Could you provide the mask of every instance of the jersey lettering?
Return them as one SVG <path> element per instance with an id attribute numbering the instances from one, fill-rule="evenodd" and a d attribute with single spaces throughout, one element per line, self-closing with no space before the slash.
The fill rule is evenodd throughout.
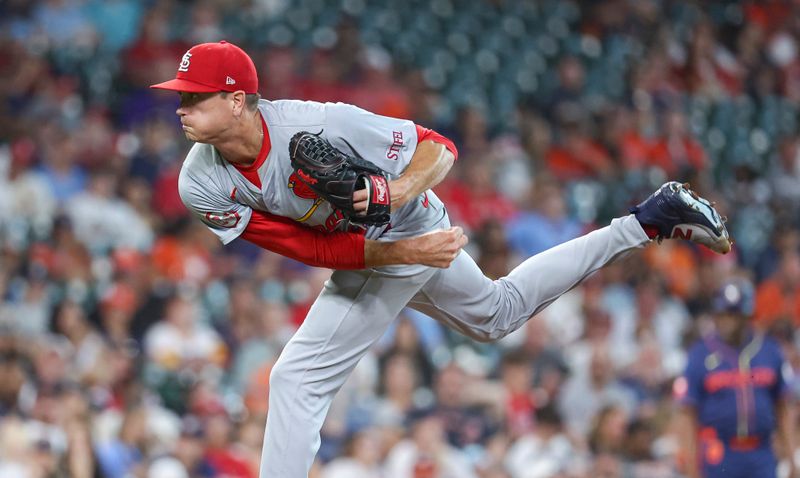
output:
<path id="1" fill-rule="evenodd" d="M 393 141 L 388 150 L 386 155 L 387 159 L 393 160 L 397 160 L 400 154 L 398 154 L 404 143 L 403 139 L 403 135 L 402 131 L 393 131 Z"/>
<path id="2" fill-rule="evenodd" d="M 711 372 L 705 377 L 704 384 L 704 388 L 710 393 L 714 393 L 722 389 L 734 389 L 746 386 L 753 385 L 757 387 L 770 387 L 776 383 L 776 374 L 774 370 L 763 367 L 755 367 L 749 373 L 745 373 L 739 370 L 723 370 Z"/>

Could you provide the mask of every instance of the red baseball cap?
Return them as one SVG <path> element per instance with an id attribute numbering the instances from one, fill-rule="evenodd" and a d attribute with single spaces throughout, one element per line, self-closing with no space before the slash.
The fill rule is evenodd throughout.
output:
<path id="1" fill-rule="evenodd" d="M 168 81 L 152 85 L 149 88 L 163 89 L 183 92 L 204 93 L 243 90 L 246 94 L 257 93 L 258 89 L 258 79 L 255 66 L 251 58 L 239 47 L 224 40 L 217 43 L 206 43 L 195 45 L 184 54 L 178 67 L 176 78 Z"/>

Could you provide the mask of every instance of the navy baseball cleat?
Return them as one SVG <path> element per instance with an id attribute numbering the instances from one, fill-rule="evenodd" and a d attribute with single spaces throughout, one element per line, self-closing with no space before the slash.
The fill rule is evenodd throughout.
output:
<path id="1" fill-rule="evenodd" d="M 658 240 L 680 238 L 701 244 L 716 252 L 724 254 L 731 250 L 731 241 L 723 220 L 710 202 L 699 196 L 686 185 L 673 181 L 666 183 L 644 201 L 630 210 L 651 238 Z"/>

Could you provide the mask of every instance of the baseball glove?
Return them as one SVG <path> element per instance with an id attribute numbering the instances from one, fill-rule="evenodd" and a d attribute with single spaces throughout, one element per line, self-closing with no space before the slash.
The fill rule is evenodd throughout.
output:
<path id="1" fill-rule="evenodd" d="M 339 209 L 350 222 L 366 225 L 384 225 L 390 221 L 390 207 L 391 203 L 387 178 L 382 170 L 370 162 L 343 152 L 332 145 L 318 134 L 302 131 L 295 134 L 290 140 L 289 151 L 292 166 L 298 177 L 322 198 L 326 200 L 335 208 Z M 354 209 L 353 192 L 365 188 L 368 193 L 368 207 L 366 214 L 358 215 Z"/>

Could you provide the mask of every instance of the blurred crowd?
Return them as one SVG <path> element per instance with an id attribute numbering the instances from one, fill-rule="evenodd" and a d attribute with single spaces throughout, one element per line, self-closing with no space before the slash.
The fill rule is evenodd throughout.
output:
<path id="1" fill-rule="evenodd" d="M 266 413 L 270 368 L 330 273 L 290 261 L 239 240 L 224 249 L 201 223 L 190 219 L 177 194 L 177 175 L 188 147 L 174 115 L 178 98 L 146 88 L 173 76 L 179 59 L 191 44 L 226 39 L 244 46 L 258 66 L 263 97 L 350 102 L 380 114 L 409 118 L 455 140 L 461 158 L 437 190 L 455 223 L 470 231 L 469 250 L 489 277 L 501 277 L 524 258 L 603 225 L 669 179 L 688 181 L 724 213 L 737 244 L 732 254 L 717 257 L 688 243 L 667 241 L 599 272 L 498 344 L 475 344 L 414 311 L 406 311 L 357 368 L 334 402 L 324 429 L 314 478 L 652 478 L 680 476 L 682 461 L 675 430 L 672 384 L 685 365 L 687 343 L 709 329 L 709 299 L 720 280 L 733 275 L 751 277 L 758 284 L 755 324 L 777 337 L 792 368 L 800 368 L 796 325 L 800 325 L 800 3 L 787 1 L 591 0 L 446 0 L 395 2 L 379 0 L 10 0 L 0 3 L 0 477 L 160 478 L 257 476 Z"/>

